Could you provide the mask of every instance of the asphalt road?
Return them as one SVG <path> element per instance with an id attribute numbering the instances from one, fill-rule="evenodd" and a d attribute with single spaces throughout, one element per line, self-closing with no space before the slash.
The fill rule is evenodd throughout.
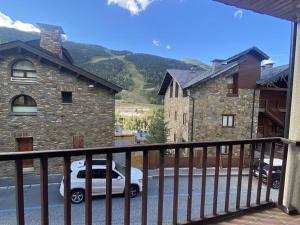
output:
<path id="1" fill-rule="evenodd" d="M 25 202 L 25 217 L 26 225 L 36 225 L 40 224 L 40 196 L 39 185 L 31 187 L 24 188 Z M 15 188 L 0 189 L 0 225 L 16 225 L 15 195 Z M 55 184 L 49 184 L 49 213 L 51 225 L 63 225 L 63 199 L 59 194 L 59 185 Z M 148 207 L 148 224 L 156 224 L 157 218 L 158 186 L 158 179 L 154 178 L 149 180 Z M 165 177 L 164 204 L 164 224 L 170 224 L 172 220 L 173 192 L 173 177 Z M 187 187 L 188 182 L 187 177 L 180 177 L 178 205 L 178 221 L 184 221 L 186 217 Z M 97 197 L 93 199 L 93 225 L 105 224 L 105 197 Z M 113 224 L 123 224 L 124 198 L 120 195 L 113 196 L 113 206 L 112 210 Z M 192 217 L 195 218 L 199 217 L 200 208 L 201 176 L 194 177 L 193 194 L 193 208 Z M 131 200 L 131 224 L 140 224 L 141 218 L 141 207 L 142 199 L 140 194 L 139 196 Z M 214 177 L 208 177 L 206 189 L 206 202 L 205 211 L 208 216 L 212 212 L 212 206 Z M 72 205 L 72 225 L 84 225 L 84 204 L 79 205 Z M 226 181 L 226 177 L 220 177 L 220 181 L 218 199 L 218 210 L 221 212 L 224 208 Z M 233 176 L 231 180 L 230 199 L 230 208 L 234 208 L 235 204 L 237 185 L 237 177 Z M 242 187 L 241 204 L 245 206 L 246 198 L 248 177 L 243 175 Z M 255 177 L 253 180 L 252 202 L 255 203 L 257 181 Z M 263 184 L 262 195 L 262 200 L 265 198 L 266 186 Z M 270 196 L 275 199 L 278 193 L 273 189 Z"/>

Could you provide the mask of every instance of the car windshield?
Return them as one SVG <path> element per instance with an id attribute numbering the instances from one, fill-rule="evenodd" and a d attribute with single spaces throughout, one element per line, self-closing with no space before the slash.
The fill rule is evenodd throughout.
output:
<path id="1" fill-rule="evenodd" d="M 273 166 L 273 171 L 281 170 L 281 167 L 279 166 Z M 269 164 L 268 164 L 264 166 L 264 170 L 269 170 Z"/>
<path id="2" fill-rule="evenodd" d="M 116 167 L 115 167 L 117 171 L 118 171 L 123 175 L 125 176 L 125 167 L 118 163 L 116 163 Z"/>

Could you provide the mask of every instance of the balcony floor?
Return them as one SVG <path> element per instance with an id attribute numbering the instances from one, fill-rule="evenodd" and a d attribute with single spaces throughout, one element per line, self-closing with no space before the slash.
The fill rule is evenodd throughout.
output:
<path id="1" fill-rule="evenodd" d="M 214 225 L 299 225 L 300 223 L 300 215 L 291 215 L 291 216 L 286 214 L 279 209 L 277 208 L 270 208 L 272 209 L 263 210 L 258 212 L 252 213 L 247 214 L 233 219 L 225 220 L 221 222 L 217 223 L 214 223 Z"/>

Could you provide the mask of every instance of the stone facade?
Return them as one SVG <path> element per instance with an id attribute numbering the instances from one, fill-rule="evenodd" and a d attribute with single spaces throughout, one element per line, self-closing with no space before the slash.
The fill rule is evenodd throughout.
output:
<path id="1" fill-rule="evenodd" d="M 48 31 L 42 31 L 41 34 L 40 46 L 45 49 L 51 52 L 56 55 L 61 56 L 62 54 L 62 43 L 61 45 L 62 40 L 61 33 L 59 33 L 59 31 L 50 32 Z"/>
<path id="2" fill-rule="evenodd" d="M 183 91 L 179 84 L 179 92 L 178 97 L 174 97 L 175 90 L 177 81 L 173 78 L 165 92 L 164 97 L 165 120 L 170 131 L 168 139 L 170 142 L 193 141 L 201 142 L 206 141 L 236 140 L 243 139 L 249 139 L 256 138 L 258 122 L 260 92 L 256 87 L 256 82 L 260 76 L 260 60 L 248 54 L 239 65 L 239 66 L 199 84 L 190 87 Z M 229 94 L 229 87 L 226 78 L 231 76 L 237 76 L 236 87 L 237 93 L 233 94 Z M 224 115 L 230 115 L 234 117 L 234 127 L 224 127 L 222 121 Z M 183 124 L 183 113 L 186 113 L 186 125 Z M 170 98 L 170 89 L 173 88 L 173 96 Z M 234 153 L 239 153 L 235 149 L 240 149 L 234 146 Z M 175 112 L 177 112 L 177 121 L 174 117 Z M 224 152 L 226 152 L 226 146 L 222 146 L 225 147 Z"/>
<path id="3" fill-rule="evenodd" d="M 167 89 L 164 101 L 165 120 L 169 131 L 168 141 L 174 142 L 174 134 L 176 137 L 176 141 L 191 141 L 192 139 L 191 135 L 192 123 L 193 99 L 195 99 L 194 114 L 194 124 L 193 141 L 210 141 L 219 140 L 246 139 L 255 138 L 257 129 L 259 108 L 259 90 L 255 90 L 255 96 L 254 93 L 254 89 L 239 89 L 237 97 L 227 97 L 227 89 L 226 78 L 222 76 L 216 79 L 213 79 L 203 84 L 191 89 L 188 96 L 183 97 L 183 90 L 179 87 L 179 94 L 177 98 L 174 97 L 170 98 L 170 87 Z M 233 128 L 222 127 L 222 115 L 230 115 L 235 115 Z M 183 124 L 183 113 L 186 113 L 186 125 Z M 251 136 L 252 117 L 253 119 L 253 125 L 252 134 Z M 177 112 L 177 120 L 175 120 L 175 112 Z M 254 107 L 253 118 L 252 115 L 252 108 Z M 254 106 L 253 103 L 253 97 L 254 99 Z"/>
<path id="4" fill-rule="evenodd" d="M 234 97 L 227 96 L 227 85 L 225 77 L 222 76 L 209 81 L 192 89 L 192 94 L 195 98 L 194 134 L 195 141 L 205 141 L 241 139 L 248 139 L 255 138 L 257 129 L 259 106 L 259 90 L 249 89 L 238 89 L 238 95 Z M 222 115 L 234 115 L 234 127 L 222 127 Z M 254 114 L 251 113 L 254 106 Z M 252 123 L 253 118 L 253 129 L 251 130 Z M 254 105 L 252 104 L 254 99 Z M 254 95 L 254 90 L 255 92 L 255 98 Z"/>
<path id="5" fill-rule="evenodd" d="M 64 149 L 73 148 L 73 135 L 82 135 L 84 138 L 84 147 L 109 146 L 113 144 L 114 120 L 115 103 L 114 96 L 114 92 L 95 84 L 81 76 L 77 78 L 75 75 L 45 61 L 41 61 L 29 54 L 12 52 L 4 55 L 0 62 L 0 88 L 1 92 L 0 99 L 0 146 L 1 152 L 8 152 L 17 151 L 17 138 L 24 137 L 33 137 L 33 151 L 43 150 Z M 26 59 L 33 63 L 38 77 L 32 82 L 14 81 L 11 77 L 11 65 L 18 59 Z M 37 113 L 32 115 L 15 115 L 11 109 L 11 102 L 14 97 L 19 95 L 27 95 L 33 98 L 37 104 Z M 49 168 L 50 172 L 59 172 L 62 166 L 61 160 L 50 160 Z M 61 91 L 72 91 L 73 102 L 70 104 L 62 103 L 62 96 Z M 14 171 L 13 166 L 1 163 L 0 167 L 1 175 L 11 175 Z M 34 162 L 34 167 L 38 167 L 38 162 Z M 90 83 L 94 86 L 89 87 Z"/>
<path id="6" fill-rule="evenodd" d="M 164 100 L 164 117 L 169 131 L 168 140 L 169 142 L 173 142 L 190 141 L 191 135 L 190 137 L 191 129 L 191 120 L 192 102 L 189 96 L 183 97 L 183 90 L 179 87 L 178 94 L 178 98 L 174 96 L 176 85 L 173 86 L 173 97 L 170 97 L 170 90 L 171 86 L 169 86 L 166 92 Z M 186 116 L 186 122 L 183 121 L 184 113 Z M 175 119 L 175 112 L 177 115 L 177 119 Z M 172 81 L 175 84 L 175 80 Z"/>

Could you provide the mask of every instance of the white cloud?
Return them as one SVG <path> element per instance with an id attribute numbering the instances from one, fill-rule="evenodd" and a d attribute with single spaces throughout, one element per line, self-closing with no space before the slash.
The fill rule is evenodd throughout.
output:
<path id="1" fill-rule="evenodd" d="M 160 47 L 161 45 L 161 43 L 157 40 L 154 39 L 152 42 L 153 45 L 157 47 Z"/>
<path id="2" fill-rule="evenodd" d="M 167 44 L 166 47 L 169 51 L 171 49 L 171 45 Z"/>
<path id="3" fill-rule="evenodd" d="M 133 15 L 137 15 L 141 12 L 145 10 L 149 5 L 155 1 L 156 0 L 108 0 L 108 5 L 110 5 L 114 4 L 119 6 L 129 11 Z"/>
<path id="4" fill-rule="evenodd" d="M 4 27 L 13 28 L 23 31 L 30 32 L 40 32 L 40 30 L 33 25 L 28 23 L 25 23 L 21 21 L 17 20 L 18 21 L 13 21 L 10 17 L 1 12 L 0 13 L 0 27 Z"/>
<path id="5" fill-rule="evenodd" d="M 243 17 L 244 11 L 240 9 L 238 9 L 238 10 L 234 12 L 234 17 L 241 19 Z"/>

